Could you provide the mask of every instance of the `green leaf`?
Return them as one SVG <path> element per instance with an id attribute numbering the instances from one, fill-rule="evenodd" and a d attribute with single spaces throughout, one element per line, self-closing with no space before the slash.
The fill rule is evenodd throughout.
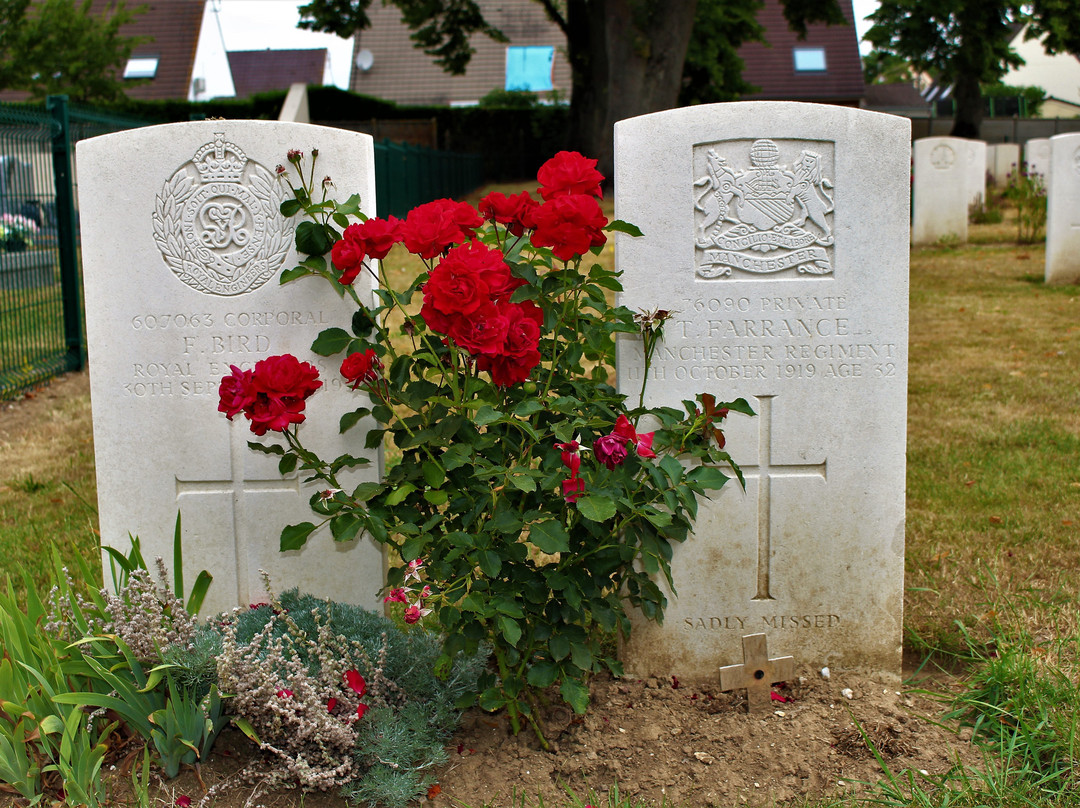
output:
<path id="1" fill-rule="evenodd" d="M 512 618 L 508 616 L 500 614 L 495 617 L 503 636 L 511 646 L 515 646 L 520 639 L 522 634 L 521 629 L 517 622 Z"/>
<path id="2" fill-rule="evenodd" d="M 620 232 L 628 234 L 635 237 L 640 237 L 644 234 L 636 225 L 617 219 L 608 223 L 603 229 L 610 232 Z"/>
<path id="3" fill-rule="evenodd" d="M 577 509 L 585 518 L 595 522 L 602 522 L 613 517 L 616 512 L 616 506 L 614 501 L 608 497 L 596 495 L 580 498 L 576 504 Z"/>
<path id="4" fill-rule="evenodd" d="M 438 490 L 429 490 L 424 492 L 423 496 L 425 500 L 433 505 L 438 506 L 444 505 L 449 499 L 449 495 L 446 491 Z"/>
<path id="5" fill-rule="evenodd" d="M 528 471 L 522 467 L 516 467 L 510 471 L 509 482 L 517 489 L 524 492 L 530 492 L 535 491 L 537 486 L 536 479 L 525 471 Z"/>
<path id="6" fill-rule="evenodd" d="M 267 454 L 283 455 L 285 450 L 280 445 L 272 444 L 263 444 L 253 441 L 249 441 L 247 445 L 249 449 Z"/>
<path id="7" fill-rule="evenodd" d="M 558 676 L 558 668 L 554 663 L 545 661 L 532 665 L 529 670 L 527 676 L 527 680 L 530 685 L 537 688 L 544 688 L 553 684 Z"/>
<path id="8" fill-rule="evenodd" d="M 289 199 L 282 202 L 280 206 L 280 211 L 283 216 L 288 217 L 293 216 L 300 211 L 302 206 L 298 200 L 294 199 Z"/>
<path id="9" fill-rule="evenodd" d="M 330 521 L 330 527 L 334 540 L 338 542 L 346 542 L 355 539 L 363 525 L 363 520 L 359 517 L 352 513 L 345 513 L 334 517 Z"/>
<path id="10" fill-rule="evenodd" d="M 441 456 L 441 462 L 446 470 L 454 470 L 469 463 L 471 459 L 471 451 L 469 447 L 461 444 L 455 444 L 447 449 Z"/>
<path id="11" fill-rule="evenodd" d="M 496 410 L 489 405 L 484 404 L 477 412 L 472 421 L 478 426 L 484 426 L 495 422 L 504 417 L 504 413 Z"/>
<path id="12" fill-rule="evenodd" d="M 213 580 L 212 576 L 207 570 L 202 570 L 197 576 L 187 601 L 186 608 L 189 613 L 194 615 L 200 610 L 208 589 Z"/>
<path id="13" fill-rule="evenodd" d="M 588 646 L 583 643 L 571 642 L 571 657 L 573 664 L 584 671 L 588 671 L 591 669 L 593 662 L 592 654 Z"/>
<path id="14" fill-rule="evenodd" d="M 548 649 L 553 659 L 557 661 L 564 659 L 570 654 L 570 640 L 564 635 L 559 634 L 552 637 L 548 643 Z"/>
<path id="15" fill-rule="evenodd" d="M 502 566 L 502 560 L 499 554 L 492 550 L 482 550 L 478 552 L 478 564 L 483 572 L 490 578 L 494 578 L 498 576 Z"/>
<path id="16" fill-rule="evenodd" d="M 323 255 L 331 249 L 332 244 L 323 226 L 311 221 L 303 221 L 296 226 L 295 237 L 297 251 L 310 255 Z"/>
<path id="17" fill-rule="evenodd" d="M 289 525 L 282 530 L 280 538 L 280 550 L 283 551 L 297 550 L 302 548 L 306 542 L 310 534 L 317 528 L 315 524 L 308 522 L 304 522 L 296 525 Z"/>
<path id="18" fill-rule="evenodd" d="M 383 488 L 383 484 L 375 482 L 363 482 L 356 487 L 352 494 L 353 498 L 361 502 L 365 502 L 380 492 Z"/>
<path id="19" fill-rule="evenodd" d="M 481 693 L 479 697 L 478 703 L 482 710 L 493 712 L 502 708 L 506 704 L 506 699 L 497 688 L 489 688 Z"/>
<path id="20" fill-rule="evenodd" d="M 352 314 L 351 326 L 353 333 L 358 337 L 367 338 L 375 327 L 375 322 L 370 313 L 366 307 L 362 307 Z"/>
<path id="21" fill-rule="evenodd" d="M 287 453 L 279 460 L 278 468 L 279 474 L 286 475 L 292 473 L 297 466 L 298 458 L 295 454 Z"/>
<path id="22" fill-rule="evenodd" d="M 283 271 L 279 280 L 279 284 L 283 285 L 299 278 L 307 276 L 312 274 L 310 270 L 302 266 L 297 266 Z"/>
<path id="23" fill-rule="evenodd" d="M 721 489 L 730 478 L 719 469 L 711 466 L 702 466 L 691 470 L 686 476 L 688 479 L 708 489 Z"/>
<path id="24" fill-rule="evenodd" d="M 547 553 L 557 553 L 569 551 L 569 537 L 561 523 L 555 520 L 550 520 L 534 524 L 530 527 L 529 540 L 541 551 Z"/>
<path id="25" fill-rule="evenodd" d="M 433 488 L 440 488 L 446 479 L 445 473 L 438 463 L 431 461 L 425 461 L 422 465 L 422 473 L 426 483 Z"/>
<path id="26" fill-rule="evenodd" d="M 401 556 L 404 561 L 412 561 L 420 557 L 424 552 L 428 544 L 429 536 L 422 534 L 418 536 L 413 536 L 405 540 L 401 548 Z"/>
<path id="27" fill-rule="evenodd" d="M 565 701 L 572 707 L 577 714 L 584 714 L 587 709 L 589 701 L 589 692 L 587 687 L 579 681 L 565 677 L 560 687 L 560 693 Z"/>
<path id="28" fill-rule="evenodd" d="M 367 408 L 362 407 L 341 416 L 339 424 L 339 432 L 343 434 L 357 424 L 363 418 L 371 414 L 371 410 Z"/>
<path id="29" fill-rule="evenodd" d="M 544 410 L 543 404 L 538 400 L 530 398 L 517 405 L 513 410 L 514 415 L 520 417 L 527 417 L 536 413 Z"/>
<path id="30" fill-rule="evenodd" d="M 352 338 L 344 329 L 338 328 L 330 328 L 321 332 L 311 346 L 312 351 L 322 356 L 331 356 L 344 350 L 348 345 Z"/>
<path id="31" fill-rule="evenodd" d="M 409 483 L 404 483 L 392 491 L 385 497 L 384 502 L 387 506 L 395 506 L 399 504 L 413 492 L 417 490 L 413 484 Z"/>

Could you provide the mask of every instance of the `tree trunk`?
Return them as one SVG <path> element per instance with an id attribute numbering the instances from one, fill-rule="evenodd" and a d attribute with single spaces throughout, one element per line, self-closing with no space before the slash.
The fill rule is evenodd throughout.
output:
<path id="1" fill-rule="evenodd" d="M 613 126 L 618 120 L 675 107 L 681 83 L 683 66 L 692 30 L 697 0 L 567 0 L 568 53 L 573 72 L 573 92 L 571 104 L 572 140 L 585 154 L 598 160 L 598 169 L 610 178 L 613 171 Z"/>
<path id="2" fill-rule="evenodd" d="M 980 135 L 980 129 L 983 118 L 983 106 L 981 86 L 978 77 L 966 72 L 957 75 L 954 83 L 953 96 L 955 113 L 954 125 L 950 134 L 955 137 L 978 139 Z"/>

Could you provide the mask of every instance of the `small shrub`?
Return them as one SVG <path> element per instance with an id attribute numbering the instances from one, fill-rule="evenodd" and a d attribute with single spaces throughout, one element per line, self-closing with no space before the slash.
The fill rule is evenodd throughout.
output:
<path id="1" fill-rule="evenodd" d="M 1017 210 L 1018 243 L 1024 244 L 1037 242 L 1043 238 L 1047 217 L 1047 198 L 1044 177 L 1036 172 L 1028 172 L 1024 169 L 1019 169 L 1014 165 L 1014 169 L 1008 176 L 1003 196 L 1014 204 Z"/>
<path id="2" fill-rule="evenodd" d="M 1003 221 L 1004 215 L 1000 205 L 1000 199 L 992 195 L 985 198 L 981 196 L 974 202 L 969 205 L 969 222 L 973 224 L 998 224 Z"/>

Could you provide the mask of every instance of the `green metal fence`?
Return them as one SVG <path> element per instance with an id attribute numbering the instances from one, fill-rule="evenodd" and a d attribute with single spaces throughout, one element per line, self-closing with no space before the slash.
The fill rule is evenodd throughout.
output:
<path id="1" fill-rule="evenodd" d="M 483 185 L 483 155 L 442 151 L 384 140 L 375 144 L 376 190 L 378 216 L 394 215 L 401 217 L 418 204 L 445 197 L 460 197 Z"/>
<path id="2" fill-rule="evenodd" d="M 85 360 L 79 269 L 76 193 L 72 169 L 73 144 L 83 138 L 148 124 L 141 120 L 110 115 L 68 105 L 66 97 L 54 95 L 43 105 L 0 105 L 0 249 L 0 401 L 58 374 L 83 367 Z"/>
<path id="3" fill-rule="evenodd" d="M 83 324 L 76 186 L 72 169 L 74 143 L 85 138 L 146 125 L 154 122 L 108 114 L 68 104 L 65 96 L 52 96 L 45 105 L 0 105 L 0 263 L 0 400 L 11 397 L 58 374 L 83 367 L 86 357 Z M 445 152 L 385 141 L 375 144 L 376 188 L 379 215 L 404 216 L 413 206 L 442 197 L 458 197 L 482 185 L 482 156 Z"/>

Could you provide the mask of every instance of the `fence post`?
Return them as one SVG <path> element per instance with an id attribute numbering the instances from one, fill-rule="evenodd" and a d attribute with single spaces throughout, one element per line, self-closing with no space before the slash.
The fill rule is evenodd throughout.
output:
<path id="1" fill-rule="evenodd" d="M 68 368 L 81 371 L 85 362 L 85 347 L 82 336 L 82 320 L 76 236 L 76 221 L 72 167 L 70 124 L 66 95 L 52 95 L 47 97 L 46 107 L 53 117 L 54 126 L 52 151 L 56 198 L 57 227 L 63 311 Z"/>

